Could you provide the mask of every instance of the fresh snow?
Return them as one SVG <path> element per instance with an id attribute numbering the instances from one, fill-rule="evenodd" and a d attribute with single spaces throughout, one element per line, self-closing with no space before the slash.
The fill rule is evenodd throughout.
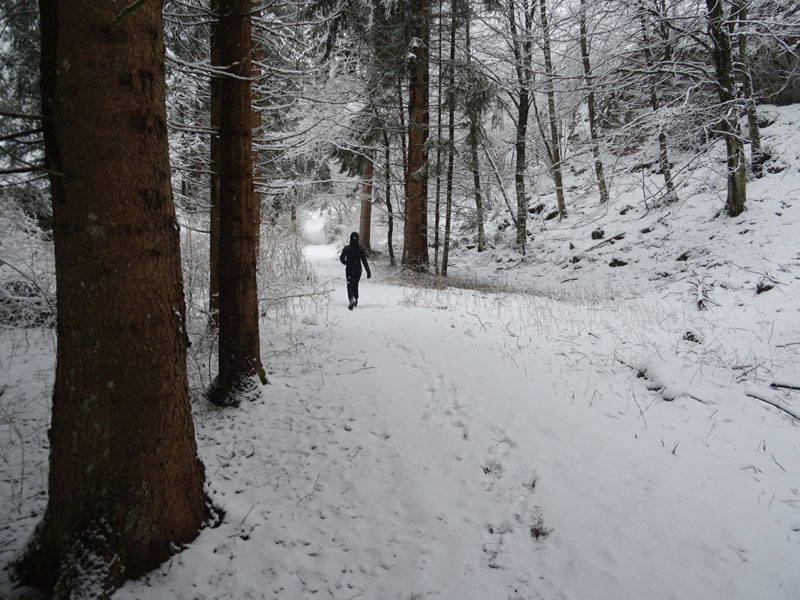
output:
<path id="1" fill-rule="evenodd" d="M 359 306 L 349 313 L 338 244 L 327 244 L 324 212 L 305 216 L 306 257 L 331 293 L 296 299 L 285 311 L 274 311 L 262 324 L 263 356 L 272 380 L 258 400 L 221 411 L 198 399 L 194 405 L 199 450 L 206 467 L 209 495 L 226 516 L 157 570 L 117 591 L 115 599 L 501 599 L 800 599 L 800 421 L 779 409 L 800 414 L 800 392 L 770 385 L 800 386 L 800 246 L 800 173 L 798 109 L 765 108 L 777 122 L 763 131 L 783 170 L 750 183 L 748 210 L 736 220 L 718 214 L 725 200 L 719 157 L 693 166 L 695 175 L 680 188 L 678 205 L 647 209 L 641 200 L 641 188 L 619 184 L 611 206 L 599 208 L 592 197 L 575 204 L 567 221 L 537 223 L 524 258 L 493 237 L 494 248 L 477 257 L 461 243 L 450 266 L 453 282 L 492 282 L 486 291 L 416 287 L 388 267 L 385 253 L 371 260 L 373 279 L 362 279 Z M 0 468 L 0 561 L 7 562 L 20 551 L 46 505 L 46 423 L 54 357 L 52 333 L 11 331 L 0 337 L 4 422 Z M 0 598 L 24 596 L 1 573 Z M 626 236 L 613 244 L 596 245 L 620 233 Z M 604 239 L 590 238 L 598 227 L 605 231 Z M 629 264 L 611 268 L 613 257 Z M 775 287 L 757 294 L 761 282 Z"/>

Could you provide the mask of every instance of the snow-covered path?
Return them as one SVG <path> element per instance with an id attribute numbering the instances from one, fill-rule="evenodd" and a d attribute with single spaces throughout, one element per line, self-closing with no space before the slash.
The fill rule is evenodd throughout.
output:
<path id="1" fill-rule="evenodd" d="M 205 407 L 198 413 L 200 449 L 217 502 L 228 512 L 221 527 L 205 530 L 193 545 L 147 579 L 126 585 L 117 598 L 529 599 L 644 598 L 800 598 L 800 430 L 791 421 L 704 375 L 683 382 L 714 403 L 707 405 L 679 394 L 671 403 L 623 364 L 658 344 L 652 324 L 665 322 L 658 310 L 634 301 L 609 307 L 453 290 L 418 290 L 382 284 L 381 264 L 373 265 L 373 280 L 362 279 L 359 308 L 348 312 L 337 248 L 318 244 L 306 250 L 321 279 L 334 281 L 333 302 L 307 303 L 283 324 L 266 359 L 274 374 L 262 400 L 222 414 Z M 680 384 L 681 368 L 668 369 L 665 356 L 662 391 Z"/>

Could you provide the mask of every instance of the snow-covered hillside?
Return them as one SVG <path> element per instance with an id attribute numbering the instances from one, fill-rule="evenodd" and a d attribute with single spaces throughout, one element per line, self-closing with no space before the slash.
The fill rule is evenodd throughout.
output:
<path id="1" fill-rule="evenodd" d="M 272 311 L 262 325 L 263 357 L 272 381 L 258 401 L 221 411 L 198 399 L 194 405 L 197 434 L 211 497 L 225 512 L 225 519 L 156 571 L 116 592 L 119 599 L 536 599 L 797 599 L 800 593 L 800 390 L 800 203 L 800 109 L 764 107 L 774 123 L 761 132 L 774 157 L 768 176 L 750 183 L 748 210 L 735 220 L 725 216 L 720 156 L 695 160 L 674 206 L 647 208 L 633 177 L 615 182 L 610 206 L 602 207 L 589 195 L 570 204 L 570 218 L 537 223 L 525 258 L 510 249 L 500 232 L 487 253 L 456 249 L 450 275 L 460 281 L 491 281 L 497 291 L 413 287 L 385 265 L 385 254 L 373 259 L 371 281 L 362 280 L 360 305 L 349 313 L 337 248 L 319 234 L 325 215 L 309 215 L 307 257 L 332 293 L 297 299 L 287 310 Z M 8 332 L 0 338 L 2 429 L 0 433 L 0 562 L 19 552 L 45 506 L 47 405 L 54 358 L 51 332 Z M 28 597 L 15 589 L 0 573 L 0 597 Z"/>

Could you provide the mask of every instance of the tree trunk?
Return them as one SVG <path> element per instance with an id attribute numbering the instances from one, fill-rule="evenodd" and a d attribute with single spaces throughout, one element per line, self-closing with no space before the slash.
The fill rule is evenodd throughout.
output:
<path id="1" fill-rule="evenodd" d="M 653 70 L 650 76 L 650 102 L 653 113 L 657 114 L 660 108 L 659 93 L 659 75 L 656 68 L 656 61 L 651 48 L 651 39 L 648 29 L 647 12 L 644 5 L 640 0 L 639 11 L 646 64 Z M 664 180 L 667 202 L 671 203 L 677 200 L 669 157 L 667 136 L 662 124 L 659 123 L 658 141 L 659 145 L 659 164 Z M 668 28 L 664 33 L 668 35 Z"/>
<path id="2" fill-rule="evenodd" d="M 475 114 L 469 114 L 469 130 L 468 137 L 470 148 L 470 167 L 472 171 L 476 208 L 476 215 L 478 235 L 478 252 L 483 252 L 486 247 L 486 240 L 484 218 L 484 212 L 480 173 L 480 165 L 478 149 L 480 134 L 480 120 Z M 471 16 L 468 16 L 465 22 L 465 36 L 467 60 L 468 64 L 471 64 L 470 28 L 470 20 Z"/>
<path id="3" fill-rule="evenodd" d="M 514 0 L 507 0 L 507 8 L 515 62 L 517 115 L 515 145 L 515 187 L 517 202 L 516 233 L 516 244 L 524 255 L 527 238 L 528 199 L 526 194 L 525 175 L 527 163 L 526 148 L 529 113 L 531 104 L 530 87 L 532 80 L 532 48 L 533 6 L 528 4 L 528 0 L 522 0 L 524 19 L 524 32 L 520 36 L 516 21 L 516 5 Z"/>
<path id="4" fill-rule="evenodd" d="M 360 219 L 360 244 L 368 253 L 372 253 L 371 242 L 371 218 L 373 195 L 374 159 L 374 147 L 371 147 L 366 150 L 362 167 L 362 189 Z"/>
<path id="5" fill-rule="evenodd" d="M 483 252 L 486 247 L 486 239 L 484 219 L 484 210 L 481 183 L 480 174 L 480 167 L 478 151 L 478 134 L 476 128 L 473 135 L 471 132 L 470 147 L 470 159 L 473 176 L 474 192 L 475 196 L 478 239 L 478 244 L 477 248 L 478 252 Z M 474 128 L 474 123 L 470 128 Z"/>
<path id="6" fill-rule="evenodd" d="M 212 73 L 210 80 L 210 123 L 212 132 L 210 138 L 210 194 L 209 198 L 210 210 L 209 235 L 210 256 L 209 277 L 209 325 L 215 329 L 219 328 L 219 286 L 218 273 L 219 251 L 220 193 L 219 171 L 220 167 L 219 132 L 221 113 L 220 97 L 221 89 L 221 80 L 218 74 Z M 210 38 L 210 63 L 212 67 L 221 67 L 218 38 L 215 24 L 211 27 Z M 210 6 L 211 11 L 218 17 L 219 13 L 219 0 L 213 0 Z"/>
<path id="7" fill-rule="evenodd" d="M 443 9 L 442 0 L 439 0 L 438 7 L 438 24 L 437 63 L 438 72 L 437 83 L 437 93 L 436 168 L 435 202 L 434 213 L 434 271 L 436 275 L 440 275 L 439 256 L 440 239 L 439 241 L 440 221 L 441 195 L 441 187 L 442 171 L 441 167 L 442 133 L 442 126 L 443 106 L 442 97 L 443 87 L 442 83 L 443 77 L 442 62 L 443 28 Z"/>
<path id="8" fill-rule="evenodd" d="M 596 102 L 594 88 L 594 78 L 591 71 L 590 50 L 586 20 L 586 0 L 581 0 L 579 15 L 581 53 L 583 61 L 584 75 L 588 92 L 587 98 L 591 144 L 598 187 L 601 203 L 606 203 L 609 199 L 600 152 L 598 131 L 596 119 Z"/>
<path id="9" fill-rule="evenodd" d="M 567 215 L 563 187 L 563 180 L 561 160 L 560 139 L 556 109 L 554 86 L 554 79 L 549 28 L 547 19 L 546 0 L 539 0 L 540 13 L 542 29 L 544 58 L 550 131 L 551 137 L 550 149 L 551 167 L 556 190 L 559 218 L 564 219 Z"/>
<path id="10" fill-rule="evenodd" d="M 242 394 L 255 388 L 258 380 L 266 384 L 266 376 L 260 359 L 259 318 L 256 276 L 258 235 L 260 222 L 260 211 L 253 187 L 252 137 L 251 38 L 250 0 L 221 0 L 218 39 L 220 43 L 220 58 L 226 72 L 222 79 L 221 94 L 222 112 L 220 126 L 220 228 L 219 251 L 219 372 L 208 393 L 209 400 L 220 406 L 237 405 Z"/>
<path id="11" fill-rule="evenodd" d="M 522 91 L 519 97 L 518 116 L 516 126 L 515 155 L 515 188 L 517 200 L 517 244 L 521 252 L 525 254 L 527 235 L 528 200 L 526 193 L 525 180 L 526 162 L 527 164 L 526 149 L 527 127 L 530 105 L 528 91 Z"/>
<path id="12" fill-rule="evenodd" d="M 455 50 L 456 24 L 456 0 L 452 0 L 451 5 L 450 49 L 448 92 L 448 158 L 446 188 L 445 231 L 445 236 L 442 263 L 441 275 L 446 277 L 448 269 L 451 228 L 452 202 L 453 178 L 455 146 Z"/>
<path id="13" fill-rule="evenodd" d="M 727 191 L 726 212 L 734 218 L 744 211 L 746 200 L 746 161 L 738 124 L 736 117 L 740 114 L 734 105 L 736 98 L 735 82 L 733 68 L 733 55 L 730 34 L 722 0 L 706 0 L 708 12 L 709 32 L 712 42 L 712 53 L 716 68 L 718 93 L 721 101 L 723 114 L 718 126 L 726 142 L 727 158 Z"/>
<path id="14" fill-rule="evenodd" d="M 40 2 L 42 104 L 47 168 L 64 176 L 51 176 L 57 285 L 58 342 L 50 437 L 49 491 L 46 511 L 15 571 L 23 583 L 52 591 L 55 598 L 109 598 L 123 581 L 154 568 L 195 537 L 206 513 L 202 466 L 197 456 L 187 386 L 185 317 L 178 228 L 172 200 L 166 124 L 163 33 L 160 3 L 144 3 L 127 16 L 113 3 L 44 2 Z"/>
<path id="15" fill-rule="evenodd" d="M 393 209 L 391 201 L 391 150 L 389 136 L 385 129 L 383 129 L 384 145 L 384 156 L 385 166 L 384 170 L 385 178 L 385 197 L 388 216 L 387 217 L 388 223 L 387 242 L 390 261 L 390 266 L 395 266 L 396 262 L 394 254 L 393 243 L 393 238 L 394 220 Z"/>
<path id="16" fill-rule="evenodd" d="M 408 194 L 408 176 L 409 172 L 408 165 L 407 132 L 404 116 L 405 112 L 403 99 L 404 97 L 403 93 L 401 76 L 398 75 L 398 79 L 396 85 L 398 101 L 399 134 L 401 147 L 403 183 L 403 199 L 407 198 Z M 404 210 L 405 207 L 399 207 Z"/>
<path id="17" fill-rule="evenodd" d="M 405 214 L 403 264 L 416 270 L 425 271 L 429 263 L 427 240 L 428 160 L 426 145 L 429 131 L 429 64 L 430 18 L 428 0 L 414 0 L 413 6 L 414 16 L 414 37 L 417 41 L 412 50 L 414 57 L 410 62 L 409 71 L 410 82 L 409 99 L 409 149 L 407 191 Z"/>
<path id="18" fill-rule="evenodd" d="M 747 21 L 747 5 L 741 0 L 736 0 L 734 4 L 739 24 L 738 44 L 739 54 L 739 65 L 738 72 L 746 105 L 746 109 L 751 150 L 751 168 L 754 175 L 760 178 L 763 174 L 763 165 L 768 157 L 762 147 L 759 129 L 756 103 L 753 91 L 751 62 L 748 53 L 748 43 L 747 34 L 741 31 L 742 23 Z"/>

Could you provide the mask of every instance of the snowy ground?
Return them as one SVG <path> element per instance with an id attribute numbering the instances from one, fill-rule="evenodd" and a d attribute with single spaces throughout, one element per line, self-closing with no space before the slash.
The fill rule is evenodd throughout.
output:
<path id="1" fill-rule="evenodd" d="M 685 331 L 716 331 L 712 316 L 670 314 L 669 307 L 641 299 L 619 302 L 616 307 L 510 295 L 485 295 L 467 291 L 421 291 L 381 284 L 381 269 L 376 264 L 374 280 L 364 282 L 359 308 L 348 313 L 341 284 L 331 304 L 309 305 L 293 324 L 263 401 L 221 414 L 204 408 L 199 416 L 201 447 L 219 503 L 229 511 L 224 526 L 207 532 L 159 573 L 125 587 L 119 598 L 511 598 L 797 598 L 800 593 L 800 431 L 797 424 L 744 393 L 746 388 L 726 379 L 712 360 L 681 346 L 697 345 L 680 339 Z M 307 250 L 322 276 L 343 280 L 336 247 L 312 246 Z M 647 369 L 647 380 L 626 365 Z M 687 366 L 677 357 L 700 359 Z M 764 395 L 781 397 L 762 385 Z"/>
<path id="2" fill-rule="evenodd" d="M 546 293 L 421 289 L 398 285 L 383 256 L 372 262 L 373 279 L 362 281 L 359 307 L 349 313 L 337 246 L 326 244 L 321 216 L 306 219 L 307 258 L 334 290 L 329 297 L 298 299 L 291 310 L 264 323 L 262 338 L 271 381 L 259 401 L 223 411 L 195 402 L 197 435 L 213 498 L 227 513 L 221 527 L 206 530 L 183 552 L 142 580 L 130 582 L 114 596 L 121 599 L 490 599 L 796 599 L 800 597 L 800 424 L 800 393 L 769 384 L 800 385 L 800 257 L 796 240 L 800 209 L 800 159 L 787 147 L 786 170 L 752 184 L 750 209 L 735 223 L 716 215 L 715 194 L 701 170 L 679 206 L 653 213 L 636 204 L 622 216 L 625 197 L 599 215 L 590 202 L 575 207 L 572 226 L 550 225 L 537 231 L 527 259 L 496 249 L 466 270 L 466 254 L 454 254 L 453 274 Z M 47 399 L 52 376 L 53 340 L 48 334 L 18 333 L 0 338 L 4 416 L 0 524 L 0 563 L 20 549 L 44 507 Z M 608 238 L 624 230 L 624 240 L 596 248 L 589 234 L 600 225 Z M 1 573 L 0 598 L 23 596 Z M 772 283 L 775 288 L 756 295 L 758 283 Z M 629 265 L 609 268 L 614 256 Z"/>

